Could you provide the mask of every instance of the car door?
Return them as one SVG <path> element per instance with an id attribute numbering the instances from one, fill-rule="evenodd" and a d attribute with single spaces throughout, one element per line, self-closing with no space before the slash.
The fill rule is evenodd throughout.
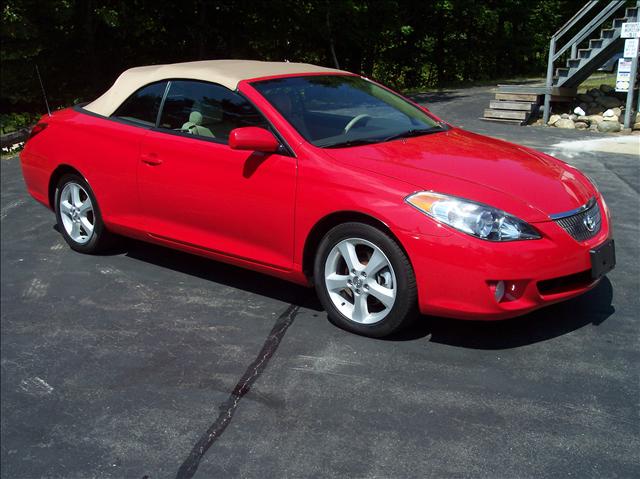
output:
<path id="1" fill-rule="evenodd" d="M 142 213 L 138 200 L 137 173 L 141 142 L 148 129 L 155 125 L 161 102 L 167 85 L 166 80 L 146 85 L 135 92 L 120 105 L 110 117 L 111 122 L 92 115 L 83 115 L 70 131 L 71 137 L 62 139 L 60 145 L 73 144 L 76 151 L 92 152 L 81 159 L 88 165 L 80 171 L 86 171 L 93 190 L 99 200 L 104 221 L 112 231 L 131 235 L 141 234 Z"/>
<path id="2" fill-rule="evenodd" d="M 177 80 L 170 82 L 160 115 L 158 127 L 149 131 L 143 140 L 138 171 L 138 185 L 148 233 L 156 238 L 256 262 L 281 269 L 291 269 L 293 256 L 293 223 L 296 175 L 296 158 L 288 153 L 272 154 L 233 150 L 226 144 L 231 129 L 244 126 L 270 127 L 259 112 L 241 96 L 219 85 L 197 81 Z"/>

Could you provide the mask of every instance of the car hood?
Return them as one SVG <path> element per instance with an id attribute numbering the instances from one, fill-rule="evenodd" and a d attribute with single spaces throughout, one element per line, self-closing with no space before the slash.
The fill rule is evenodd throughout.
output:
<path id="1" fill-rule="evenodd" d="M 458 196 L 494 206 L 530 222 L 549 221 L 549 215 L 568 211 L 582 206 L 595 194 L 595 190 L 583 174 L 576 169 L 557 159 L 525 147 L 454 128 L 445 132 L 358 147 L 323 150 L 334 159 L 358 169 L 364 169 L 409 183 L 417 190 L 428 190 Z"/>

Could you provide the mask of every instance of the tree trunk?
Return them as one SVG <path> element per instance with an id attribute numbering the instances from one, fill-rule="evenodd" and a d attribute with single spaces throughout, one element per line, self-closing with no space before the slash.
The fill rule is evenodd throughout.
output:
<path id="1" fill-rule="evenodd" d="M 327 32 L 329 40 L 329 46 L 332 59 L 336 69 L 341 69 L 336 54 L 333 36 L 331 24 L 330 13 L 330 4 L 327 0 L 326 20 L 326 24 Z"/>

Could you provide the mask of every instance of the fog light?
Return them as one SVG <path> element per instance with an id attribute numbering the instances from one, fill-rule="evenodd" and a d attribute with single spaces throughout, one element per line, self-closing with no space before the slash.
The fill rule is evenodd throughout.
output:
<path id="1" fill-rule="evenodd" d="M 496 283 L 495 290 L 495 298 L 497 302 L 501 302 L 503 298 L 505 293 L 505 285 L 504 281 L 501 280 Z"/>

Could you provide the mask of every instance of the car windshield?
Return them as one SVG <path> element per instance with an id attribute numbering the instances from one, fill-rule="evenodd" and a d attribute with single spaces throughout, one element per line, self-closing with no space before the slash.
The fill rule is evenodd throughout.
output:
<path id="1" fill-rule="evenodd" d="M 252 86 L 260 92 L 308 142 L 318 147 L 331 148 L 355 146 L 435 133 L 447 129 L 446 125 L 442 124 L 400 96 L 358 76 L 336 75 L 304 76 L 283 78 L 253 82 Z"/>

